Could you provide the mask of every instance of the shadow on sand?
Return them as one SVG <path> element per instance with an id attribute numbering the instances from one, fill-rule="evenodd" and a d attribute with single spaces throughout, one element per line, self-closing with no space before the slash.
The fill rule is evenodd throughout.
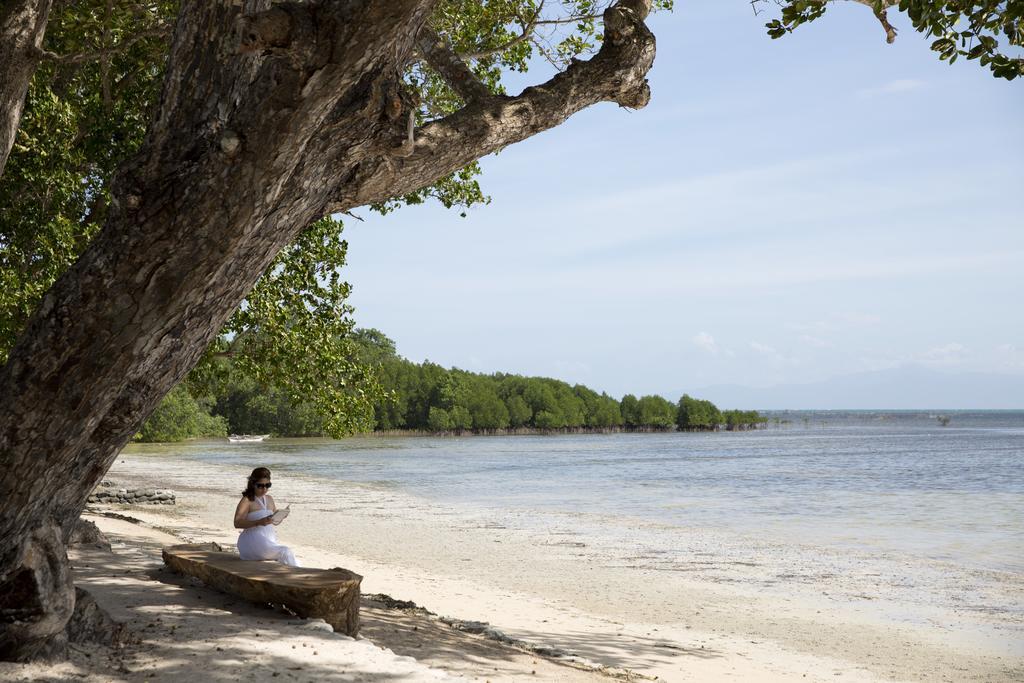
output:
<path id="1" fill-rule="evenodd" d="M 405 664 L 406 672 L 386 672 L 357 654 L 385 647 L 398 654 L 470 679 L 485 675 L 515 680 L 545 665 L 548 679 L 581 680 L 580 659 L 623 672 L 682 655 L 708 659 L 722 655 L 712 650 L 688 647 L 656 637 L 628 637 L 615 632 L 516 632 L 516 638 L 532 644 L 557 648 L 570 654 L 564 658 L 543 658 L 489 638 L 458 631 L 422 610 L 389 608 L 365 596 L 361 608 L 361 642 L 325 631 L 276 607 L 256 604 L 207 587 L 194 579 L 172 573 L 160 560 L 161 542 L 134 536 L 128 543 L 112 534 L 113 553 L 82 546 L 71 553 L 77 584 L 89 591 L 116 620 L 126 623 L 138 641 L 119 649 L 74 647 L 70 661 L 50 673 L 35 673 L 34 680 L 173 680 L 191 683 L 201 681 L 391 681 L 427 680 L 422 670 Z M 17 670 L 0 671 L 0 678 L 18 680 Z"/>

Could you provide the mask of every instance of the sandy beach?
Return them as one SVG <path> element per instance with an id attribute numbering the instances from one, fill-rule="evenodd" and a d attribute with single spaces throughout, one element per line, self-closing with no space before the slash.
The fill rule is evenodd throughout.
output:
<path id="1" fill-rule="evenodd" d="M 78 550 L 77 577 L 113 615 L 143 635 L 111 672 L 95 653 L 79 653 L 67 664 L 48 669 L 0 668 L 0 676 L 13 679 L 139 680 L 201 673 L 212 681 L 261 676 L 291 680 L 434 680 L 448 676 L 490 681 L 623 679 L 681 681 L 1010 681 L 1024 678 L 1021 577 L 1011 572 L 990 576 L 976 594 L 963 592 L 964 582 L 937 567 L 874 563 L 826 552 L 799 555 L 753 538 L 741 544 L 696 530 L 690 536 L 692 567 L 667 567 L 640 547 L 612 547 L 582 533 L 589 520 L 572 519 L 543 533 L 495 525 L 485 518 L 386 489 L 296 476 L 275 479 L 275 499 L 292 505 L 292 515 L 277 531 L 305 566 L 343 566 L 364 576 L 363 592 L 413 602 L 431 612 L 392 610 L 371 601 L 364 603 L 361 640 L 313 630 L 295 619 L 189 583 L 160 567 L 159 546 L 176 542 L 216 542 L 231 547 L 237 536 L 230 523 L 240 486 L 238 471 L 229 467 L 125 453 L 107 476 L 120 486 L 171 488 L 178 494 L 175 506 L 108 506 L 142 523 L 92 517 L 114 542 L 113 557 Z M 520 645 L 515 648 L 451 627 L 449 621 L 483 622 Z M 261 660 L 257 668 L 245 666 L 252 656 Z"/>

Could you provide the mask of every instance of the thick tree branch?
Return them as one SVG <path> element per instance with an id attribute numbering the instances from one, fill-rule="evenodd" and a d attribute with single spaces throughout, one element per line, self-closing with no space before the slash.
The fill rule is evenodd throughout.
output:
<path id="1" fill-rule="evenodd" d="M 465 62 L 452 50 L 447 41 L 426 25 L 421 31 L 417 39 L 416 48 L 426 61 L 464 101 L 468 103 L 488 97 L 491 93 L 487 88 L 475 75 Z"/>
<path id="2" fill-rule="evenodd" d="M 624 0 L 604 11 L 605 38 L 601 50 L 589 61 L 577 61 L 547 82 L 527 89 L 517 96 L 489 95 L 469 104 L 455 113 L 417 129 L 413 152 L 405 157 L 375 164 L 361 170 L 361 183 L 342 186 L 328 208 L 331 213 L 347 210 L 356 206 L 378 202 L 419 189 L 481 157 L 560 124 L 577 111 L 597 102 L 610 101 L 629 108 L 641 108 L 649 102 L 650 92 L 646 77 L 655 57 L 655 38 L 643 23 L 650 7 L 650 2 Z"/>
<path id="3" fill-rule="evenodd" d="M 52 0 L 8 0 L 0 4 L 0 173 L 1 177 L 19 127 L 29 83 L 40 61 L 35 53 L 42 45 Z"/>

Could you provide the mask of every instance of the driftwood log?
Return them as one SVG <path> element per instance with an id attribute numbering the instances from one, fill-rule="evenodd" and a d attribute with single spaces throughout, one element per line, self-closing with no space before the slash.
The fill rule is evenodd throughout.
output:
<path id="1" fill-rule="evenodd" d="M 243 561 L 236 555 L 218 550 L 214 544 L 166 546 L 162 552 L 164 562 L 176 572 L 197 578 L 209 586 L 257 602 L 283 605 L 302 618 L 322 618 L 338 632 L 355 637 L 358 632 L 361 576 L 341 568 L 326 569 L 291 567 L 272 561 Z"/>

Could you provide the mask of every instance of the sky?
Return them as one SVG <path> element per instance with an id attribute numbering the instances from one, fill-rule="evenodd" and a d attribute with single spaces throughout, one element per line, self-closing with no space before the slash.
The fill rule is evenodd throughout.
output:
<path id="1" fill-rule="evenodd" d="M 770 40 L 745 0 L 683 1 L 648 22 L 658 39 L 658 56 L 649 78 L 653 97 L 647 108 L 632 112 L 607 103 L 590 108 L 558 127 L 484 159 L 482 185 L 492 202 L 460 215 L 437 205 L 410 207 L 384 217 L 358 209 L 362 222 L 345 219 L 349 251 L 346 271 L 358 326 L 378 328 L 394 340 L 401 356 L 475 371 L 550 376 L 614 395 L 660 393 L 674 401 L 682 391 L 723 383 L 752 386 L 810 382 L 913 364 L 945 371 L 1024 375 L 1024 217 L 1024 83 L 996 80 L 974 63 L 943 64 L 902 15 L 890 14 L 900 33 L 892 46 L 866 6 L 837 2 L 822 19 L 781 40 Z"/>

